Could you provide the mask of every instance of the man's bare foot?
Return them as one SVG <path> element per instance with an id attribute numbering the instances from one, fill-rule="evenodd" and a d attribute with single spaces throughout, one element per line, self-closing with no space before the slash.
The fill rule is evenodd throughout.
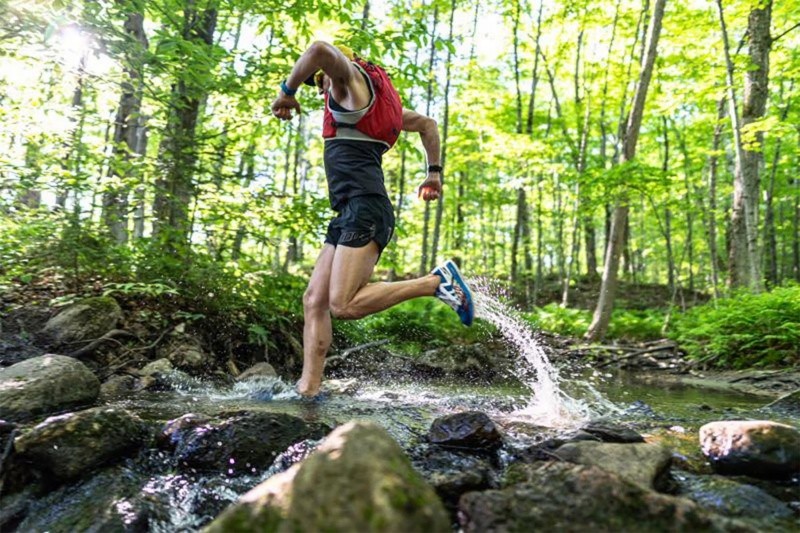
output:
<path id="1" fill-rule="evenodd" d="M 296 390 L 301 396 L 309 398 L 314 397 L 318 395 L 320 391 L 320 385 L 318 382 L 315 387 L 301 379 L 296 385 Z"/>

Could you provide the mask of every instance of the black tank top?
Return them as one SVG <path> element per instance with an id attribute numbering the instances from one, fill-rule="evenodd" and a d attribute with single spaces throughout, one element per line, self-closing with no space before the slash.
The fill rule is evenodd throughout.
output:
<path id="1" fill-rule="evenodd" d="M 382 156 L 387 147 L 378 142 L 356 141 L 341 139 L 330 139 L 325 142 L 324 153 L 324 162 L 329 191 L 329 198 L 333 209 L 339 212 L 348 199 L 358 196 L 375 194 L 388 198 L 388 194 L 385 187 L 382 166 Z"/>

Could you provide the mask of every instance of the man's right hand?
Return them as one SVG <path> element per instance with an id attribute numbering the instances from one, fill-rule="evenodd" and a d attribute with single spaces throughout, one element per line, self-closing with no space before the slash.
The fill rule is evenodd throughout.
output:
<path id="1" fill-rule="evenodd" d="M 288 121 L 293 117 L 292 110 L 294 110 L 299 114 L 301 110 L 299 103 L 294 96 L 288 96 L 281 91 L 280 91 L 278 96 L 272 104 L 271 109 L 274 116 L 282 120 Z"/>
<path id="2" fill-rule="evenodd" d="M 440 176 L 438 172 L 437 173 L 429 172 L 427 177 L 418 188 L 418 197 L 426 201 L 436 200 L 440 197 L 442 188 Z"/>

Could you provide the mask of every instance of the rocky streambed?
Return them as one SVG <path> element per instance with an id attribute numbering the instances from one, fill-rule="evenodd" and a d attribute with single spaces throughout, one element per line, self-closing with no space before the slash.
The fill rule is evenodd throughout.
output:
<path id="1" fill-rule="evenodd" d="M 29 355 L 0 371 L 0 531 L 426 531 L 641 530 L 795 531 L 800 527 L 800 394 L 765 386 L 761 396 L 671 379 L 662 369 L 642 375 L 561 367 L 563 387 L 576 396 L 569 386 L 594 376 L 594 395 L 581 397 L 584 410 L 556 424 L 543 425 L 529 412 L 530 392 L 523 384 L 494 378 L 505 374 L 497 365 L 482 373 L 483 367 L 511 357 L 493 345 L 430 353 L 412 362 L 385 356 L 399 365 L 384 374 L 374 367 L 360 380 L 332 380 L 324 399 L 303 402 L 269 365 L 261 363 L 234 378 L 218 372 L 199 372 L 195 366 L 203 351 L 184 348 L 172 357 L 153 357 L 117 372 L 60 354 Z M 365 352 L 340 358 L 345 375 L 376 360 Z M 436 380 L 424 379 L 420 367 L 437 363 Z M 100 338 L 108 323 L 79 338 Z"/>

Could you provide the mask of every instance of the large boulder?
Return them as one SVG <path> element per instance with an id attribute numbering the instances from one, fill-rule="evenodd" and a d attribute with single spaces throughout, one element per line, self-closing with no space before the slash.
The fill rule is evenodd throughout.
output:
<path id="1" fill-rule="evenodd" d="M 579 464 L 595 466 L 612 473 L 616 474 L 623 479 L 637 484 L 647 489 L 654 488 L 664 488 L 672 457 L 671 451 L 663 446 L 643 443 L 624 444 L 587 441 L 567 443 L 555 450 L 554 455 L 563 460 Z"/>
<path id="2" fill-rule="evenodd" d="M 264 469 L 270 466 L 278 454 L 297 442 L 309 439 L 320 439 L 331 429 L 322 423 L 308 423 L 297 417 L 283 413 L 253 412 L 233 412 L 216 421 L 206 421 L 200 418 L 169 424 L 165 431 L 170 433 L 169 438 L 175 447 L 175 453 L 181 467 L 209 471 L 222 471 L 232 473 L 250 472 L 253 468 Z"/>
<path id="3" fill-rule="evenodd" d="M 122 311 L 116 300 L 110 297 L 96 297 L 83 299 L 68 306 L 46 323 L 42 333 L 58 344 L 62 344 L 98 338 L 114 328 L 122 317 Z"/>
<path id="4" fill-rule="evenodd" d="M 391 532 L 404 533 L 418 531 L 447 532 L 451 529 L 446 513 L 435 493 L 412 467 L 402 450 L 383 428 L 368 422 L 350 422 L 332 432 L 308 458 L 281 474 L 275 475 L 243 496 L 238 503 L 228 509 L 207 528 L 206 532 L 251 531 L 274 531 L 278 532 L 315 531 Z"/>
<path id="5" fill-rule="evenodd" d="M 39 415 L 54 413 L 68 409 L 93 403 L 99 395 L 100 383 L 96 376 L 82 363 L 76 359 L 65 356 L 50 354 L 29 359 L 6 368 L 0 369 L 0 419 L 19 420 L 31 419 Z"/>
<path id="6" fill-rule="evenodd" d="M 788 425 L 769 421 L 716 421 L 700 427 L 699 437 L 702 450 L 715 472 L 725 475 L 747 475 L 755 477 L 784 479 L 800 474 L 800 431 Z"/>
<path id="7" fill-rule="evenodd" d="M 90 409 L 49 418 L 15 440 L 16 459 L 28 464 L 34 469 L 45 474 L 49 481 L 61 482 L 76 479 L 89 470 L 120 460 L 128 453 L 137 449 L 145 440 L 148 434 L 146 425 L 141 419 L 125 410 L 107 407 Z"/>
<path id="8" fill-rule="evenodd" d="M 514 532 L 551 531 L 755 531 L 704 510 L 688 499 L 665 495 L 644 488 L 597 467 L 560 462 L 541 462 L 533 464 L 516 464 L 515 468 L 525 470 L 517 479 L 522 482 L 503 489 L 468 493 L 462 496 L 459 505 L 459 521 L 465 533 L 492 531 Z"/>
<path id="9" fill-rule="evenodd" d="M 487 450 L 496 449 L 502 445 L 502 437 L 493 421 L 484 413 L 476 411 L 468 411 L 443 416 L 434 420 L 428 434 L 428 438 L 431 443 L 443 446 Z"/>

